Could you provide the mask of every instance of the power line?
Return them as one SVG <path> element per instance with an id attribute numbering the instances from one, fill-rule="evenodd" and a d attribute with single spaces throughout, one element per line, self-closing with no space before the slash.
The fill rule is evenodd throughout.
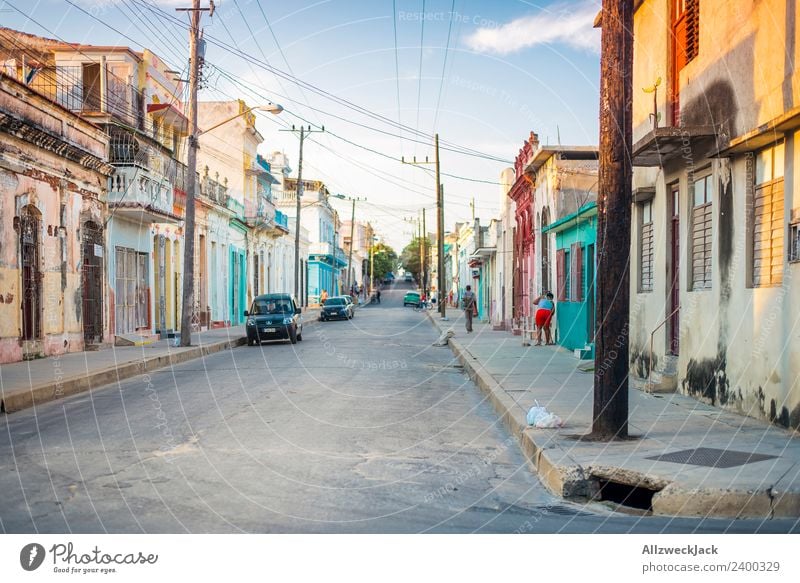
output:
<path id="1" fill-rule="evenodd" d="M 446 43 L 439 89 L 434 117 L 433 127 L 433 131 L 436 131 L 444 83 L 447 62 L 450 44 L 453 20 L 455 17 L 455 0 L 452 0 L 448 30 L 447 40 Z"/>
<path id="2" fill-rule="evenodd" d="M 265 69 L 280 77 L 336 103 L 385 124 L 414 134 L 423 139 L 420 143 L 429 144 L 433 136 L 397 122 L 329 92 L 259 60 L 238 48 L 230 45 L 213 36 L 206 34 L 204 37 L 208 42 L 260 67 Z M 460 154 L 486 158 L 507 164 L 512 163 L 508 160 L 447 141 L 442 141 L 442 149 Z M 187 28 L 187 25 L 162 9 L 143 0 L 137 0 L 156 14 L 180 27 Z M 75 4 L 73 0 L 65 0 L 91 17 L 98 19 Z"/>

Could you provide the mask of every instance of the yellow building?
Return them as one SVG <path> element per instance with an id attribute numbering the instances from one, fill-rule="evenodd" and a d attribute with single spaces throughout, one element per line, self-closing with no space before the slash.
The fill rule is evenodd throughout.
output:
<path id="1" fill-rule="evenodd" d="M 795 163 L 800 161 L 800 78 L 794 66 L 800 53 L 796 0 L 636 0 L 634 17 L 633 134 L 634 189 L 631 260 L 631 368 L 633 375 L 646 379 L 651 371 L 652 385 L 687 393 L 710 403 L 797 429 L 800 425 L 800 314 L 800 184 L 794 174 Z"/>

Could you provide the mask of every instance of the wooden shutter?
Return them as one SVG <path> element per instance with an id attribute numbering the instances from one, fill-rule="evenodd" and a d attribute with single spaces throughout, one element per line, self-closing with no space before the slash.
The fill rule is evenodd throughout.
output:
<path id="1" fill-rule="evenodd" d="M 782 281 L 783 265 L 784 180 L 778 180 L 756 189 L 754 198 L 753 265 L 753 285 L 780 285 Z"/>
<path id="2" fill-rule="evenodd" d="M 571 245 L 571 261 L 572 267 L 570 297 L 572 301 L 579 302 L 583 301 L 583 281 L 582 248 L 582 244 L 579 242 Z"/>
<path id="3" fill-rule="evenodd" d="M 566 301 L 565 276 L 566 272 L 565 265 L 565 253 L 563 249 L 559 249 L 556 253 L 557 281 L 557 299 L 560 301 Z"/>
<path id="4" fill-rule="evenodd" d="M 652 291 L 653 287 L 653 246 L 654 242 L 653 227 L 652 221 L 641 224 L 640 243 L 640 292 Z"/>
<path id="5" fill-rule="evenodd" d="M 686 28 L 685 47 L 686 61 L 688 62 L 695 58 L 699 52 L 699 6 L 700 0 L 686 0 Z"/>

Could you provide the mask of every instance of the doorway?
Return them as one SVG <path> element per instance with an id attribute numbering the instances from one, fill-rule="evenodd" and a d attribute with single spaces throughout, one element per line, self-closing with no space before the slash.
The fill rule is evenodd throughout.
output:
<path id="1" fill-rule="evenodd" d="M 41 336 L 41 330 L 42 274 L 40 270 L 40 251 L 39 247 L 40 215 L 38 210 L 31 206 L 26 206 L 22 211 L 20 218 L 19 240 L 20 244 L 22 272 L 22 341 L 29 341 L 39 340 Z"/>
<path id="2" fill-rule="evenodd" d="M 680 246 L 679 195 L 680 191 L 678 183 L 670 187 L 669 201 L 670 215 L 668 227 L 670 259 L 668 264 L 667 311 L 668 320 L 667 325 L 667 349 L 669 354 L 678 355 L 679 349 L 680 315 L 679 311 L 680 305 Z"/>
<path id="3" fill-rule="evenodd" d="M 92 221 L 87 221 L 82 228 L 82 310 L 84 345 L 101 343 L 103 335 L 103 290 L 104 250 L 103 231 L 100 225 Z"/>

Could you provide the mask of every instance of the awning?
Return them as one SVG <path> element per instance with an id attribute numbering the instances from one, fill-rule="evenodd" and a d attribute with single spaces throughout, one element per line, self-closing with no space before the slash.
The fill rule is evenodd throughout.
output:
<path id="1" fill-rule="evenodd" d="M 731 140 L 726 144 L 722 144 L 715 156 L 724 157 L 734 154 L 754 151 L 772 144 L 784 137 L 784 134 L 800 128 L 800 105 L 745 134 Z"/>
<path id="2" fill-rule="evenodd" d="M 662 127 L 652 130 L 633 145 L 633 166 L 640 166 L 661 167 L 677 159 L 697 160 L 708 156 L 711 151 L 715 149 L 718 133 L 713 126 L 694 126 L 690 127 Z"/>
<path id="3" fill-rule="evenodd" d="M 174 128 L 176 132 L 183 136 L 188 135 L 188 119 L 176 108 L 170 104 L 162 103 L 154 104 L 147 104 L 147 113 L 153 116 L 153 119 L 161 122 Z"/>

